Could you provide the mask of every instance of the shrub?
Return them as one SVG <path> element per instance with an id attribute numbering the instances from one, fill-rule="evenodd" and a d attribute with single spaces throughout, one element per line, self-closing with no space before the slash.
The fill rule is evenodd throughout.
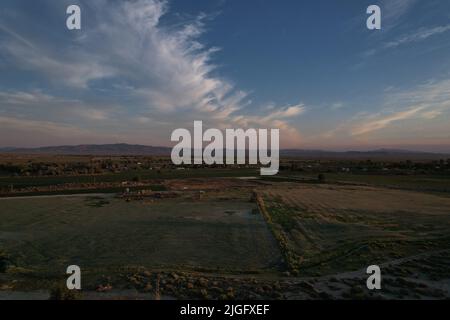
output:
<path id="1" fill-rule="evenodd" d="M 70 290 L 64 285 L 55 285 L 50 291 L 50 296 L 49 300 L 80 300 L 82 297 L 82 293 L 76 290 Z"/>
<path id="2" fill-rule="evenodd" d="M 12 265 L 10 258 L 7 256 L 5 252 L 1 251 L 0 252 L 0 273 L 2 273 L 6 272 L 8 268 Z"/>
<path id="3" fill-rule="evenodd" d="M 321 173 L 321 174 L 318 175 L 318 181 L 321 183 L 325 182 L 326 178 L 325 180 L 325 175 Z"/>

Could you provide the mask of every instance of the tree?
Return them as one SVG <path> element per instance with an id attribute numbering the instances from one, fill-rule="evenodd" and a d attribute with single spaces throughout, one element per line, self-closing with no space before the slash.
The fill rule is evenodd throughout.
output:
<path id="1" fill-rule="evenodd" d="M 318 175 L 318 179 L 319 183 L 321 183 L 325 182 L 325 175 L 321 173 Z"/>

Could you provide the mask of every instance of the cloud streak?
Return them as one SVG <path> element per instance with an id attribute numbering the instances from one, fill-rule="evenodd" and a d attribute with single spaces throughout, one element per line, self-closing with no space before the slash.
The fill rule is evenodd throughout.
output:
<path id="1" fill-rule="evenodd" d="M 83 30 L 83 36 L 76 36 L 64 43 L 56 50 L 51 50 L 47 42 L 33 41 L 31 36 L 15 33 L 5 26 L 0 27 L 8 39 L 2 42 L 3 51 L 15 65 L 26 71 L 31 71 L 50 84 L 49 87 L 76 93 L 73 99 L 81 99 L 84 106 L 76 105 L 76 111 L 70 113 L 77 119 L 81 116 L 106 123 L 109 119 L 112 127 L 116 126 L 118 119 L 112 119 L 113 113 L 107 108 L 108 98 L 112 107 L 121 111 L 121 125 L 131 127 L 137 122 L 142 126 L 170 121 L 171 125 L 164 132 L 160 131 L 160 139 L 169 142 L 170 130 L 190 124 L 195 120 L 202 120 L 209 125 L 220 127 L 247 124 L 283 127 L 286 135 L 297 134 L 297 130 L 289 123 L 304 111 L 303 106 L 293 106 L 261 115 L 251 115 L 247 108 L 251 104 L 249 93 L 237 87 L 229 80 L 218 76 L 218 67 L 213 63 L 214 55 L 218 48 L 205 46 L 200 40 L 205 31 L 206 14 L 201 14 L 180 26 L 162 24 L 161 20 L 171 10 L 168 1 L 151 0 L 115 1 L 99 0 L 94 2 L 81 1 L 82 8 L 103 13 L 95 18 L 96 23 Z M 43 111 L 49 109 L 45 101 L 34 92 L 36 100 L 30 104 L 37 105 L 38 100 Z M 94 106 L 101 95 L 105 108 L 100 110 Z M 126 101 L 113 101 L 113 96 Z M 60 107 L 67 107 L 67 102 Z M 100 82 L 102 91 L 98 90 Z"/>
<path id="2" fill-rule="evenodd" d="M 385 106 L 385 111 L 381 114 L 370 114 L 355 118 L 350 124 L 340 127 L 340 130 L 348 130 L 351 136 L 367 135 L 373 132 L 381 130 L 388 127 L 397 122 L 415 119 L 419 119 L 425 121 L 434 119 L 450 109 L 450 80 L 445 79 L 440 81 L 431 81 L 416 87 L 412 90 L 395 91 L 395 89 L 391 89 L 386 97 Z M 402 110 L 398 111 L 399 107 Z"/>
<path id="3" fill-rule="evenodd" d="M 417 2 L 417 0 L 385 0 L 381 2 L 383 25 L 383 29 L 391 29 L 398 25 L 402 20 L 404 16 L 408 13 Z"/>
<path id="4" fill-rule="evenodd" d="M 423 28 L 412 34 L 407 35 L 400 38 L 396 40 L 386 43 L 384 46 L 386 49 L 398 47 L 398 46 L 413 42 L 417 42 L 425 40 L 433 36 L 444 33 L 450 31 L 450 24 L 447 25 L 434 27 L 432 28 Z"/>
<path id="5" fill-rule="evenodd" d="M 388 126 L 392 123 L 398 121 L 409 119 L 415 116 L 425 108 L 423 107 L 417 107 L 408 110 L 395 113 L 391 115 L 379 118 L 375 120 L 366 122 L 362 124 L 358 125 L 351 129 L 351 135 L 353 136 L 365 134 L 378 130 L 382 129 Z"/>

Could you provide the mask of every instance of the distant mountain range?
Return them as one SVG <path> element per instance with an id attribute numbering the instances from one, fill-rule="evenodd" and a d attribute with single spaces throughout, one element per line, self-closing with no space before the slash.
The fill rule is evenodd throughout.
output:
<path id="1" fill-rule="evenodd" d="M 381 149 L 365 151 L 345 151 L 339 152 L 335 151 L 313 150 L 285 149 L 280 151 L 280 154 L 285 157 L 295 157 L 307 159 L 380 159 L 392 160 L 396 159 L 401 160 L 405 159 L 418 160 L 446 159 L 450 157 L 450 153 L 436 153 L 416 151 L 396 149 Z"/>
<path id="2" fill-rule="evenodd" d="M 170 155 L 171 149 L 167 147 L 157 147 L 141 145 L 121 144 L 110 144 L 94 145 L 89 144 L 87 145 L 65 146 L 55 146 L 32 148 L 0 148 L 0 153 L 29 154 L 46 154 L 69 155 L 147 155 Z"/>
<path id="3" fill-rule="evenodd" d="M 167 147 L 158 147 L 141 145 L 123 144 L 113 144 L 64 146 L 56 146 L 32 148 L 0 148 L 0 153 L 19 154 L 44 154 L 67 155 L 102 155 L 106 156 L 131 155 L 162 156 L 168 156 L 171 152 L 171 148 Z M 307 159 L 401 159 L 430 159 L 449 158 L 450 154 L 422 152 L 393 149 L 382 149 L 367 151 L 349 151 L 341 152 L 318 150 L 288 149 L 280 150 L 280 155 L 284 157 L 295 157 Z"/>

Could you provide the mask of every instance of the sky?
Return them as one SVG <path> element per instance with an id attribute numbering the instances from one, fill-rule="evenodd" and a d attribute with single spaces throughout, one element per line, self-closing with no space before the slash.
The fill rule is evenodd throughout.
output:
<path id="1" fill-rule="evenodd" d="M 280 129 L 281 148 L 344 150 L 365 150 L 388 148 L 441 152 L 450 152 L 450 2 L 446 0 L 356 0 L 340 1 L 318 0 L 301 1 L 295 0 L 195 0 L 84 0 L 3 0 L 0 15 L 0 147 L 30 147 L 60 145 L 124 143 L 171 146 L 170 135 L 177 128 L 193 129 L 193 121 L 202 120 L 205 128 L 255 128 Z M 68 30 L 66 8 L 73 3 L 81 7 L 82 30 Z M 367 7 L 374 4 L 381 8 L 381 30 L 370 30 L 366 27 Z"/>

